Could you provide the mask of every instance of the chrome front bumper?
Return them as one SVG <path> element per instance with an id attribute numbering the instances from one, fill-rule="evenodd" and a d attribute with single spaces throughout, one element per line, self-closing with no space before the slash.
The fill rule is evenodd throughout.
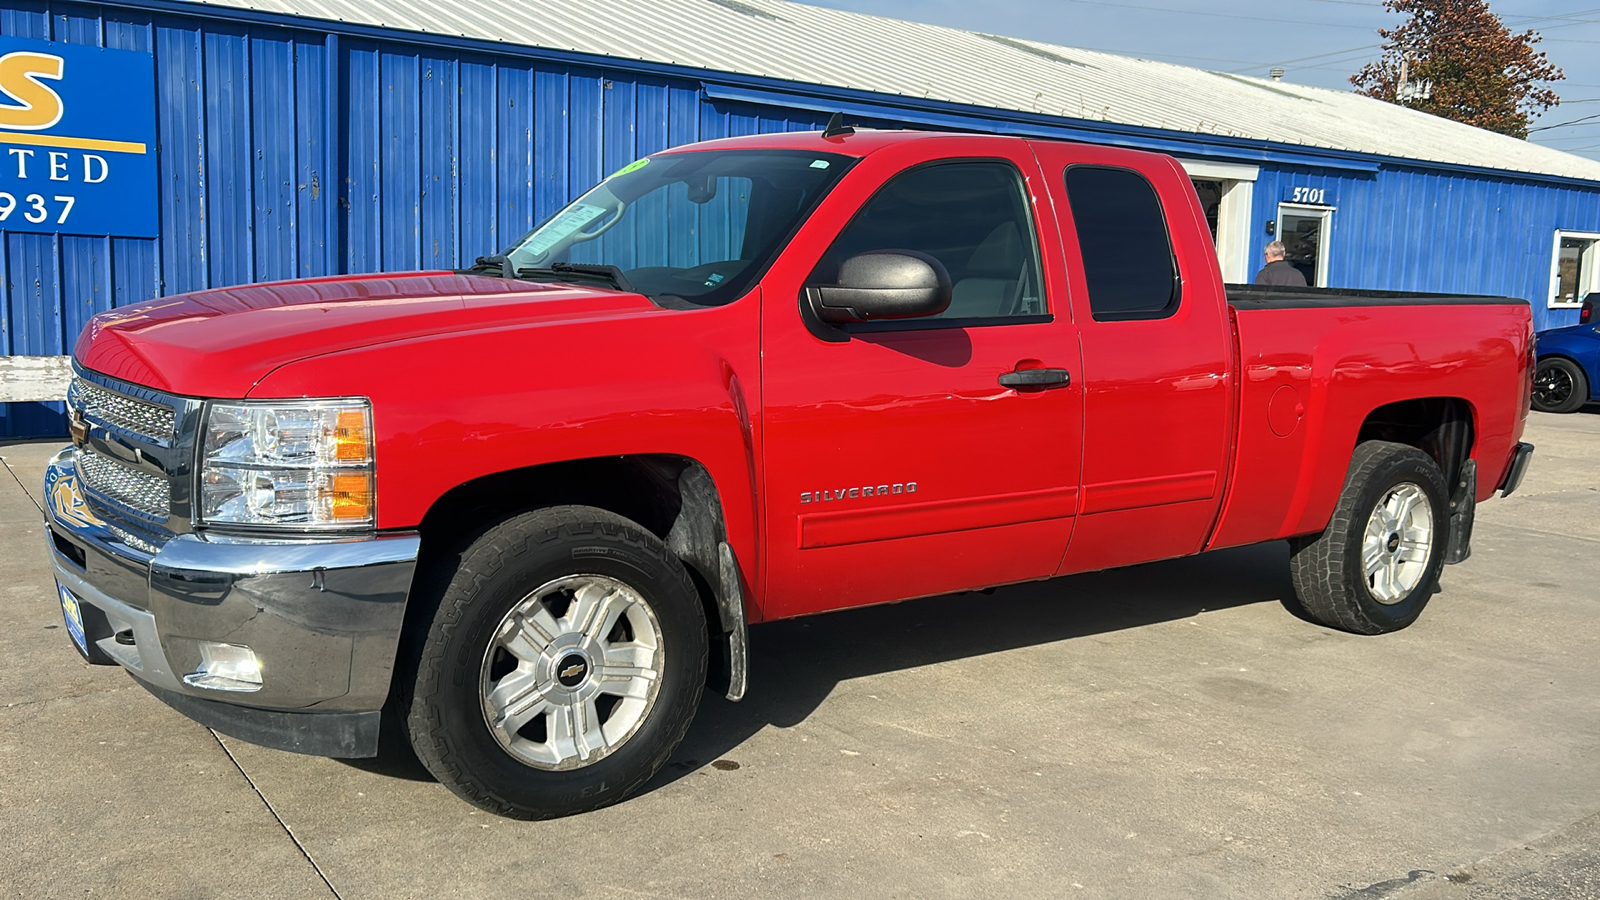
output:
<path id="1" fill-rule="evenodd" d="M 90 662 L 118 664 L 169 704 L 216 730 L 269 746 L 328 756 L 370 756 L 376 754 L 378 715 L 388 694 L 420 539 L 413 533 L 352 540 L 249 541 L 208 539 L 180 533 L 149 553 L 125 542 L 77 500 L 72 448 L 52 458 L 45 478 L 47 539 L 58 583 L 78 600 Z M 184 675 L 200 671 L 203 641 L 248 646 L 260 661 L 260 690 L 244 692 L 211 689 L 186 683 Z"/>

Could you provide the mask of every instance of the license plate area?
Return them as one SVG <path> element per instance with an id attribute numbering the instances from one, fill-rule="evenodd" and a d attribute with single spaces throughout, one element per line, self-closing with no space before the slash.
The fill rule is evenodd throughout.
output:
<path id="1" fill-rule="evenodd" d="M 82 604 L 73 593 L 58 583 L 58 593 L 67 630 L 79 652 L 87 659 L 89 655 L 85 629 Z"/>

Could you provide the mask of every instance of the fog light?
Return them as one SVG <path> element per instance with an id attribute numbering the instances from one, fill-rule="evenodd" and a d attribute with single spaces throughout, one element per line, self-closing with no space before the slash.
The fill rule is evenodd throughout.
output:
<path id="1" fill-rule="evenodd" d="M 237 692 L 251 692 L 260 690 L 262 686 L 261 666 L 253 650 L 246 646 L 215 642 L 203 641 L 198 643 L 201 654 L 201 662 L 199 670 L 184 676 L 182 681 L 191 686 L 214 690 Z"/>

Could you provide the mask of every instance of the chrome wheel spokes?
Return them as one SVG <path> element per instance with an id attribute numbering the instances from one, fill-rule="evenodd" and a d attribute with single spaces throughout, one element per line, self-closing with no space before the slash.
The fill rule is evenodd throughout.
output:
<path id="1" fill-rule="evenodd" d="M 659 621 L 643 597 L 626 583 L 601 575 L 571 575 L 548 582 L 523 598 L 503 617 L 485 654 L 480 675 L 480 694 L 484 718 L 499 744 L 521 762 L 538 769 L 563 770 L 587 766 L 612 753 L 640 728 L 654 705 L 659 689 L 664 654 Z"/>
<path id="2" fill-rule="evenodd" d="M 1415 484 L 1403 483 L 1392 488 L 1380 501 L 1369 517 L 1362 543 L 1362 568 L 1371 594 L 1379 603 L 1394 604 L 1409 596 L 1421 581 L 1427 567 L 1435 533 L 1433 511 L 1425 493 Z"/>

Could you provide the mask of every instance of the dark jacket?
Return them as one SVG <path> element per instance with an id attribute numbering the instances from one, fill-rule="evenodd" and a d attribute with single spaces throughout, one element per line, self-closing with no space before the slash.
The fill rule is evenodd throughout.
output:
<path id="1" fill-rule="evenodd" d="M 1254 284 L 1299 287 L 1308 287 L 1305 277 L 1299 270 L 1285 260 L 1277 260 L 1268 264 L 1257 273 L 1254 280 Z"/>

